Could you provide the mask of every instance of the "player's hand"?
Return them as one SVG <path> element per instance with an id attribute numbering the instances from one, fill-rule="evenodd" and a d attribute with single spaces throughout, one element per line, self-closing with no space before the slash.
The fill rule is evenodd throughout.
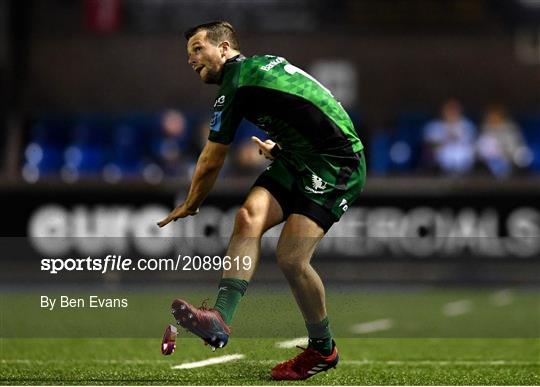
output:
<path id="1" fill-rule="evenodd" d="M 252 135 L 251 139 L 259 148 L 259 153 L 260 155 L 264 155 L 265 158 L 269 160 L 274 160 L 274 158 L 271 153 L 272 149 L 276 146 L 276 143 L 269 139 L 265 140 L 264 142 L 259 139 L 258 137 Z"/>
<path id="2" fill-rule="evenodd" d="M 177 219 L 195 215 L 197 214 L 199 210 L 193 211 L 188 209 L 185 203 L 183 203 L 172 210 L 168 216 L 156 224 L 160 227 L 163 227 L 172 221 L 176 221 Z"/>

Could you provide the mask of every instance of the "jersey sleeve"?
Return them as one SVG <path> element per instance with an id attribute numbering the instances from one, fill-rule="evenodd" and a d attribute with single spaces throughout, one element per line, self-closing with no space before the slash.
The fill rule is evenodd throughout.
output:
<path id="1" fill-rule="evenodd" d="M 211 141 L 227 145 L 233 141 L 238 127 L 243 117 L 237 93 L 238 89 L 237 87 L 238 83 L 237 69 L 231 69 L 224 79 L 214 104 L 213 115 L 210 125 L 210 130 L 208 138 Z M 237 68 L 241 67 L 238 63 Z"/>

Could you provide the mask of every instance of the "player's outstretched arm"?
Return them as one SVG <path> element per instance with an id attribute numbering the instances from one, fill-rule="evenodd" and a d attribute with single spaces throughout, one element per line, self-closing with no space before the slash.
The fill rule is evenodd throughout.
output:
<path id="1" fill-rule="evenodd" d="M 189 192 L 185 202 L 176 207 L 166 218 L 157 223 L 159 227 L 163 227 L 172 221 L 192 215 L 198 214 L 199 207 L 212 188 L 219 173 L 224 163 L 229 146 L 210 141 L 209 140 L 206 144 L 199 157 L 193 175 Z"/>

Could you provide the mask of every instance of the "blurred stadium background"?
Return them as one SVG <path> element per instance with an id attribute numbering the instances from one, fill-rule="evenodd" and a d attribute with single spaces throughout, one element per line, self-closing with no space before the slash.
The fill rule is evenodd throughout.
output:
<path id="1" fill-rule="evenodd" d="M 171 322 L 169 307 L 171 298 L 183 296 L 195 303 L 215 293 L 219 271 L 65 272 L 53 275 L 40 270 L 39 258 L 102 258 L 110 253 L 132 258 L 174 257 L 178 254 L 223 254 L 234 216 L 256 175 L 267 165 L 247 139 L 259 130 L 243 121 L 222 176 L 199 214 L 161 230 L 154 224 L 185 196 L 193 166 L 207 134 L 209 117 L 216 89 L 202 84 L 186 63 L 184 29 L 211 19 L 228 19 L 239 31 L 243 54 L 279 54 L 310 73 L 334 92 L 351 116 L 367 151 L 368 179 L 364 195 L 332 229 L 316 253 L 314 264 L 327 284 L 329 315 L 345 361 L 336 372 L 313 379 L 315 384 L 539 384 L 540 297 L 540 0 L 0 0 L 0 185 L 2 258 L 0 262 L 1 342 L 0 382 L 11 384 L 112 384 L 268 384 L 268 365 L 295 352 L 275 347 L 275 341 L 305 335 L 302 320 L 274 259 L 272 246 L 280 228 L 270 230 L 264 241 L 262 262 L 234 321 L 235 340 L 221 353 L 241 351 L 249 360 L 220 367 L 221 373 L 208 373 L 208 369 L 170 372 L 175 363 L 208 358 L 208 351 L 197 341 L 183 339 L 175 356 L 163 360 L 157 349 L 163 326 Z M 60 309 L 50 312 L 39 305 L 41 295 L 87 297 L 92 294 L 129 299 L 129 309 Z"/>
<path id="2" fill-rule="evenodd" d="M 137 247 L 139 256 L 171 256 L 171 247 L 136 242 L 144 237 L 202 237 L 192 252 L 223 253 L 222 236 L 228 235 L 236 206 L 240 205 L 255 177 L 266 165 L 247 139 L 259 130 L 243 121 L 223 174 L 199 215 L 159 231 L 154 224 L 187 193 L 191 172 L 208 130 L 208 120 L 216 89 L 202 84 L 186 63 L 184 31 L 189 26 L 213 19 L 229 19 L 239 32 L 243 54 L 279 54 L 315 76 L 340 99 L 354 121 L 367 152 L 369 176 L 364 195 L 332 231 L 318 252 L 314 262 L 330 286 L 388 288 L 457 286 L 523 289 L 535 298 L 521 311 L 530 318 L 526 337 L 538 331 L 538 287 L 540 279 L 540 1 L 530 0 L 333 0 L 228 0 L 90 0 L 8 1 L 0 1 L 0 88 L 3 101 L 0 142 L 0 195 L 4 217 L 1 227 L 6 268 L 0 275 L 7 291 L 40 283 L 53 285 L 53 289 L 84 284 L 122 291 L 122 284 L 207 284 L 211 290 L 219 273 L 182 273 L 158 272 L 101 276 L 73 272 L 53 278 L 42 272 L 33 258 L 117 254 L 127 245 Z M 265 248 L 265 258 L 254 280 L 288 289 L 272 260 L 272 249 Z M 52 243 L 28 243 L 29 239 L 55 237 Z"/>

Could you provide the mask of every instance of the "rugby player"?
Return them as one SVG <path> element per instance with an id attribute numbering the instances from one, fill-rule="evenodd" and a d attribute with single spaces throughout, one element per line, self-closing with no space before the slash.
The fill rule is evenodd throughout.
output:
<path id="1" fill-rule="evenodd" d="M 227 252 L 227 256 L 250 256 L 253 261 L 250 270 L 234 267 L 223 272 L 214 308 L 196 307 L 181 299 L 173 300 L 172 311 L 177 322 L 215 348 L 226 346 L 230 333 L 229 324 L 254 272 L 259 255 L 261 236 L 273 226 L 285 221 L 277 246 L 277 262 L 288 282 L 304 318 L 309 338 L 309 345 L 297 356 L 274 367 L 271 373 L 275 380 L 302 380 L 336 366 L 339 360 L 337 349 L 329 325 L 325 303 L 325 291 L 322 281 L 309 262 L 321 238 L 359 196 L 365 182 L 365 162 L 362 144 L 347 113 L 327 89 L 311 76 L 281 57 L 269 55 L 246 57 L 242 56 L 236 33 L 229 22 L 217 21 L 196 26 L 186 31 L 188 62 L 204 83 L 219 85 L 208 140 L 198 159 L 187 198 L 157 225 L 162 227 L 175 220 L 197 214 L 202 203 L 214 185 L 240 121 L 245 118 L 266 132 L 271 140 L 262 141 L 256 137 L 252 138 L 260 153 L 273 162 L 256 180 L 237 214 Z"/>

